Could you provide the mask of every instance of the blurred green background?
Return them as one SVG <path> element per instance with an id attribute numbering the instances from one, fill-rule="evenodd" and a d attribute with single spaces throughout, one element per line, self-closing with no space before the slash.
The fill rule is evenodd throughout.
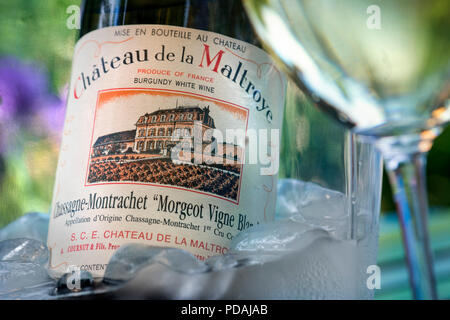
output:
<path id="1" fill-rule="evenodd" d="M 64 89 L 67 85 L 70 74 L 72 53 L 78 30 L 69 29 L 66 24 L 71 15 L 66 11 L 70 5 L 79 5 L 81 1 L 67 0 L 18 0 L 12 1 L 0 0 L 0 90 L 14 85 L 9 78 L 7 69 L 9 64 L 19 64 L 24 71 L 17 77 L 30 83 L 32 88 L 36 78 L 48 88 L 39 92 L 46 97 L 32 108 L 18 109 L 14 116 L 6 117 L 0 113 L 0 228 L 24 214 L 31 211 L 48 212 L 51 199 L 61 131 L 64 113 Z M 444 257 L 450 256 L 450 245 L 449 241 L 450 221 L 450 130 L 449 126 L 436 141 L 429 155 L 427 174 L 430 206 L 433 208 L 431 221 L 432 237 L 437 248 Z M 386 277 L 386 289 L 376 294 L 380 298 L 410 298 L 399 231 L 387 179 L 384 177 L 383 188 L 380 245 L 380 265 L 391 271 Z M 450 274 L 445 272 L 441 278 L 446 293 L 450 292 Z M 16 88 L 18 95 L 26 93 L 20 90 L 27 90 L 25 86 Z M 45 103 L 52 103 L 56 105 L 53 109 L 44 108 Z M 0 96 L 0 112 L 2 109 L 2 100 Z M 2 76 L 1 70 L 2 66 L 4 71 Z M 52 117 L 53 122 L 47 120 Z M 40 110 L 45 109 L 46 113 Z"/>
<path id="2" fill-rule="evenodd" d="M 48 92 L 33 92 L 37 100 L 43 95 L 62 95 L 69 78 L 76 30 L 67 29 L 66 22 L 69 16 L 65 10 L 72 4 L 80 5 L 80 1 L 63 1 L 20 0 L 10 1 L 0 0 L 0 60 L 4 69 L 11 65 L 11 69 L 18 69 L 23 72 L 5 70 L 0 80 L 5 85 L 12 84 L 11 78 L 18 77 L 22 82 L 31 81 L 31 85 L 48 81 Z M 19 106 L 14 116 L 0 118 L 0 137 L 3 141 L 0 150 L 0 197 L 0 228 L 23 214 L 32 211 L 48 212 L 52 194 L 55 171 L 58 154 L 59 135 L 40 124 L 46 120 L 41 117 L 53 115 L 30 116 L 35 113 L 46 101 L 32 108 Z M 26 95 L 25 90 L 34 90 L 25 84 L 23 88 L 13 82 L 14 87 L 7 89 L 19 91 L 13 100 L 20 100 L 17 95 Z M 4 100 L 0 107 L 5 107 Z"/>

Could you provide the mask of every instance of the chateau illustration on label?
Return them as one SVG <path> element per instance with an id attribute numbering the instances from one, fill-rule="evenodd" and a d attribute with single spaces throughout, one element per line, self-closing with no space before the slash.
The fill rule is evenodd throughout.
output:
<path id="1" fill-rule="evenodd" d="M 159 185 L 165 187 L 181 189 L 217 196 L 238 203 L 243 166 L 244 142 L 236 136 L 230 141 L 228 132 L 247 132 L 248 110 L 236 105 L 195 94 L 155 89 L 116 89 L 100 91 L 96 108 L 86 185 L 118 183 Z"/>

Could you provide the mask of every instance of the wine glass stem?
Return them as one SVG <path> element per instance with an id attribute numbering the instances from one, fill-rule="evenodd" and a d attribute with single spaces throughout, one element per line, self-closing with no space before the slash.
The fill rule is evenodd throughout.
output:
<path id="1" fill-rule="evenodd" d="M 409 273 L 409 277 L 414 299 L 437 299 L 437 294 L 435 277 L 433 267 L 433 261 L 428 232 L 428 210 L 425 175 L 427 153 L 414 153 L 405 158 L 400 163 L 385 159 L 386 167 L 392 188 L 402 231 L 404 245 Z"/>

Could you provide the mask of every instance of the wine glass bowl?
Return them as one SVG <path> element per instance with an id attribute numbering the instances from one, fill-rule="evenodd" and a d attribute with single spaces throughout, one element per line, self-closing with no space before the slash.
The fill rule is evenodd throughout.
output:
<path id="1" fill-rule="evenodd" d="M 442 128 L 450 119 L 450 23 L 448 17 L 450 1 L 443 0 L 244 0 L 244 5 L 257 33 L 280 66 L 317 105 L 360 135 L 376 145 L 383 155 L 391 184 L 402 231 L 413 296 L 418 299 L 436 299 L 437 295 L 427 224 L 428 207 L 425 180 L 426 155 Z"/>
<path id="2" fill-rule="evenodd" d="M 450 71 L 450 39 L 448 35 L 450 27 L 447 15 L 450 10 L 450 2 L 437 0 L 423 1 L 400 1 L 344 0 L 338 1 L 318 0 L 245 0 L 245 4 L 257 32 L 296 82 L 315 99 L 318 105 L 332 112 L 338 120 L 352 127 L 355 132 L 376 137 L 421 132 L 441 125 L 450 120 L 449 106 L 446 102 L 450 91 L 449 75 Z"/>

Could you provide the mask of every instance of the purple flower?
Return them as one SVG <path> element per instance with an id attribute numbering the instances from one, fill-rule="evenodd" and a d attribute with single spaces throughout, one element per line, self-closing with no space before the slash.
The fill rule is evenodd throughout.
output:
<path id="1" fill-rule="evenodd" d="M 58 96 L 48 96 L 46 103 L 41 106 L 37 111 L 36 120 L 40 125 L 45 132 L 51 135 L 59 140 L 61 133 L 63 129 L 66 107 L 66 99 L 68 92 L 68 87 L 66 86 L 61 92 Z"/>
<path id="2" fill-rule="evenodd" d="M 32 115 L 33 111 L 38 108 L 48 94 L 49 83 L 45 71 L 33 64 L 27 64 L 11 57 L 0 59 L 0 95 L 1 99 L 0 112 L 0 116 L 2 120 L 13 120 L 25 119 Z"/>
<path id="3" fill-rule="evenodd" d="M 21 130 L 31 130 L 33 134 L 46 135 L 51 135 L 60 134 L 64 120 L 65 105 L 64 98 L 56 95 L 51 92 L 47 73 L 44 68 L 32 63 L 27 63 L 12 57 L 2 57 L 0 61 L 0 152 L 2 152 L 2 140 L 4 149 L 5 142 L 18 127 Z"/>

